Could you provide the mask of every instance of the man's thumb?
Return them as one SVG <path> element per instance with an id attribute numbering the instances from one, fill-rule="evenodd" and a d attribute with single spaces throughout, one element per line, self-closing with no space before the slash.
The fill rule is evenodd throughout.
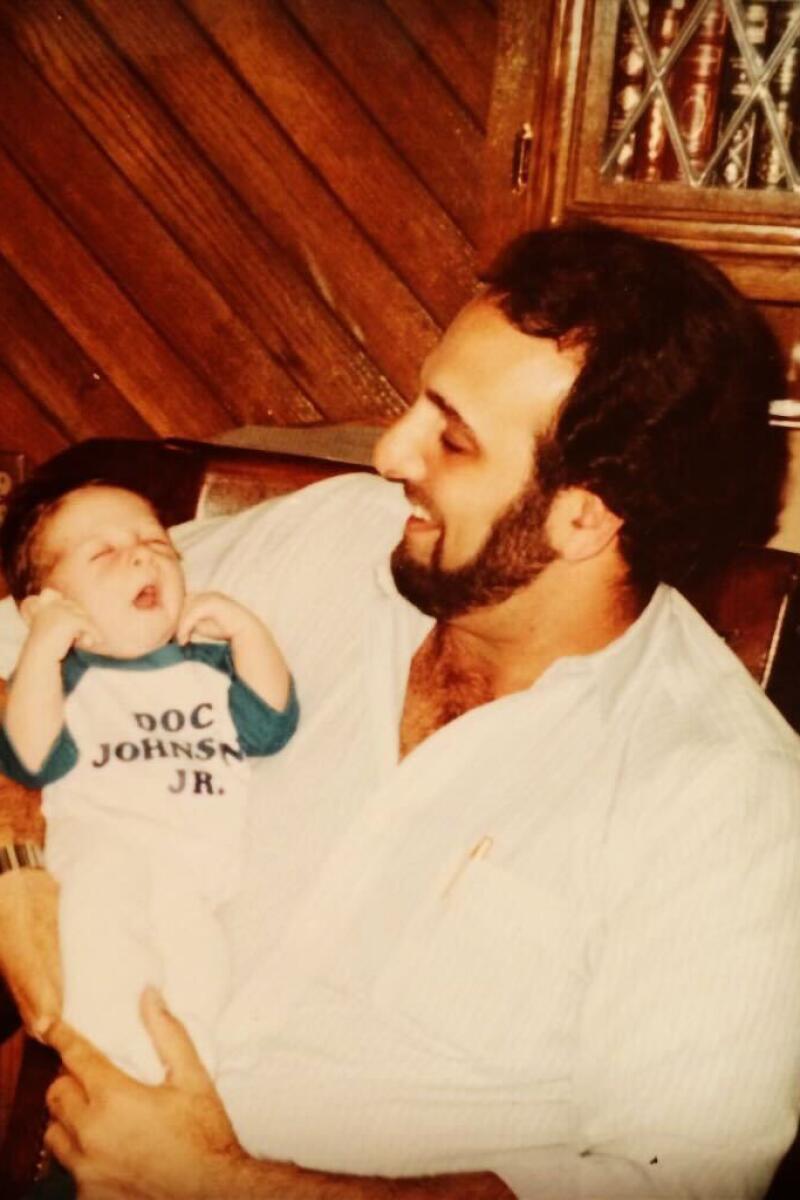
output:
<path id="1" fill-rule="evenodd" d="M 143 1022 L 158 1055 L 166 1070 L 165 1082 L 182 1089 L 191 1091 L 204 1090 L 211 1084 L 210 1078 L 185 1027 L 167 1008 L 161 995 L 155 988 L 147 986 L 142 993 L 140 1008 Z"/>

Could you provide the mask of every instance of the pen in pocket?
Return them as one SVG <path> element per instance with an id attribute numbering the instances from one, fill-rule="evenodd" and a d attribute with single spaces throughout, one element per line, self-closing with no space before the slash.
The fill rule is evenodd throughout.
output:
<path id="1" fill-rule="evenodd" d="M 472 848 L 463 860 L 459 864 L 456 870 L 449 880 L 441 894 L 441 899 L 446 900 L 450 895 L 469 864 L 486 857 L 493 846 L 493 839 L 485 834 Z"/>

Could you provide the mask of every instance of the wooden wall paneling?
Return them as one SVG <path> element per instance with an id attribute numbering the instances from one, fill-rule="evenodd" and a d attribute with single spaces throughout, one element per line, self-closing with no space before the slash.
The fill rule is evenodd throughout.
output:
<path id="1" fill-rule="evenodd" d="M 175 431 L 164 405 L 165 397 L 180 411 L 183 427 L 193 429 L 193 436 L 202 437 L 230 426 L 231 415 L 185 366 L 98 265 L 92 256 L 33 188 L 4 151 L 0 150 L 0 252 L 50 309 L 73 338 L 152 429 L 160 435 Z M 124 408 L 119 421 L 130 426 L 131 418 Z"/>
<path id="2" fill-rule="evenodd" d="M 63 216 L 100 263 L 211 391 L 221 394 L 220 383 L 226 385 L 220 397 L 231 414 L 231 423 L 249 423 L 266 414 L 292 421 L 317 414 L 287 374 L 274 362 L 249 328 L 232 311 L 100 150 L 9 42 L 0 33 L 0 75 L 3 79 L 3 103 L 0 107 L 0 139 L 21 168 Z"/>
<path id="3" fill-rule="evenodd" d="M 449 28 L 453 36 L 458 40 L 480 69 L 484 88 L 490 84 L 494 61 L 496 30 L 496 18 L 491 4 L 487 5 L 484 0 L 429 0 L 429 6 L 437 12 L 441 21 Z M 484 127 L 488 104 L 483 109 Z"/>
<path id="4" fill-rule="evenodd" d="M 495 46 L 495 23 L 492 15 L 479 0 L 384 0 L 476 120 L 481 129 L 485 128 L 491 88 L 492 65 Z M 542 0 L 529 0 L 531 7 L 536 7 Z"/>
<path id="5" fill-rule="evenodd" d="M 294 143 L 439 323 L 447 323 L 471 293 L 474 282 L 472 250 L 466 240 L 335 74 L 331 71 L 275 0 L 182 0 Z"/>
<path id="6" fill-rule="evenodd" d="M 136 437 L 153 436 L 153 429 L 75 341 L 8 263 L 0 258 L 0 353 L 8 371 L 29 396 L 27 407 L 38 404 L 56 431 L 69 439 L 108 435 Z M 7 426 L 4 420 L 3 446 L 8 449 Z M 27 421 L 36 421 L 32 413 Z"/>
<path id="7" fill-rule="evenodd" d="M 283 5 L 303 28 L 321 56 L 328 60 L 446 211 L 475 246 L 478 240 L 480 215 L 480 164 L 483 144 L 481 130 L 469 112 L 460 105 L 390 11 L 374 0 L 340 0 L 334 5 L 313 0 L 282 0 Z"/>
<path id="8" fill-rule="evenodd" d="M 258 220 L 291 257 L 308 282 L 403 397 L 414 395 L 418 364 L 438 337 L 438 326 L 251 94 L 230 72 L 193 21 L 171 0 L 153 0 L 135 7 L 94 4 L 94 14 L 122 52 Z M 384 412 L 395 411 L 395 404 L 385 404 Z M 373 408 L 381 409 L 379 393 Z"/>
<path id="9" fill-rule="evenodd" d="M 291 262 L 229 190 L 100 33 L 72 3 L 31 0 L 12 23 L 14 40 L 48 81 L 219 290 L 233 310 L 246 318 L 273 356 L 307 394 L 319 399 L 318 410 L 343 419 L 368 411 L 396 411 L 402 404 L 391 388 L 295 270 Z M 182 47 L 169 47 L 162 41 L 160 53 L 179 54 Z M 139 8 L 131 0 L 123 10 L 129 15 Z"/>
<path id="10" fill-rule="evenodd" d="M 41 411 L 35 398 L 29 395 L 4 364 L 6 348 L 2 328 L 0 328 L 0 426 L 2 430 L 2 448 L 11 451 L 22 450 L 32 463 L 39 463 L 64 449 L 71 442 L 71 437 L 59 430 L 46 414 Z"/>

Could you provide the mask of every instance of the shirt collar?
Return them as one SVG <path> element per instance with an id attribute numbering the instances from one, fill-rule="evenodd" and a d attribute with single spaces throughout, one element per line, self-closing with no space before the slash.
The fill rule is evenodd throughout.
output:
<path id="1" fill-rule="evenodd" d="M 599 689 L 604 711 L 610 712 L 621 699 L 631 679 L 649 655 L 668 612 L 672 590 L 667 585 L 659 584 L 643 610 L 623 634 L 601 649 L 589 654 L 565 656 L 551 665 L 540 678 L 568 675 L 584 678 Z M 394 583 L 389 562 L 384 559 L 374 567 L 374 578 L 378 592 L 382 595 L 399 601 L 424 621 L 430 621 L 399 594 Z"/>
<path id="2" fill-rule="evenodd" d="M 596 687 L 599 693 L 604 712 L 609 713 L 619 704 L 632 681 L 652 655 L 655 648 L 661 640 L 660 631 L 667 619 L 671 601 L 672 589 L 660 583 L 642 612 L 620 636 L 601 649 L 590 654 L 567 656 L 556 661 L 545 674 L 562 672 L 584 677 Z"/>
<path id="3" fill-rule="evenodd" d="M 185 659 L 185 648 L 174 641 L 170 641 L 164 645 L 143 655 L 133 658 L 117 658 L 75 647 L 70 651 L 82 667 L 93 667 L 117 669 L 144 670 L 173 665 Z"/>

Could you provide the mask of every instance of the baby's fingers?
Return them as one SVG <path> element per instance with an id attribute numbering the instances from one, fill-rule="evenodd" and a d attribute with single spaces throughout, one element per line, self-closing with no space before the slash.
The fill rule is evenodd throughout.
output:
<path id="1" fill-rule="evenodd" d="M 85 649 L 91 649 L 99 644 L 101 637 L 100 633 L 96 626 L 91 622 L 87 620 L 82 620 L 78 622 L 74 644 L 80 648 Z"/>
<path id="2" fill-rule="evenodd" d="M 176 638 L 180 645 L 189 641 L 203 615 L 203 595 L 188 595 L 185 599 L 183 607 L 176 631 Z"/>
<path id="3" fill-rule="evenodd" d="M 217 596 L 213 593 L 202 593 L 188 598 L 179 621 L 176 636 L 180 645 L 188 642 L 193 634 L 215 638 L 227 637 L 225 628 L 219 617 L 219 605 Z"/>

